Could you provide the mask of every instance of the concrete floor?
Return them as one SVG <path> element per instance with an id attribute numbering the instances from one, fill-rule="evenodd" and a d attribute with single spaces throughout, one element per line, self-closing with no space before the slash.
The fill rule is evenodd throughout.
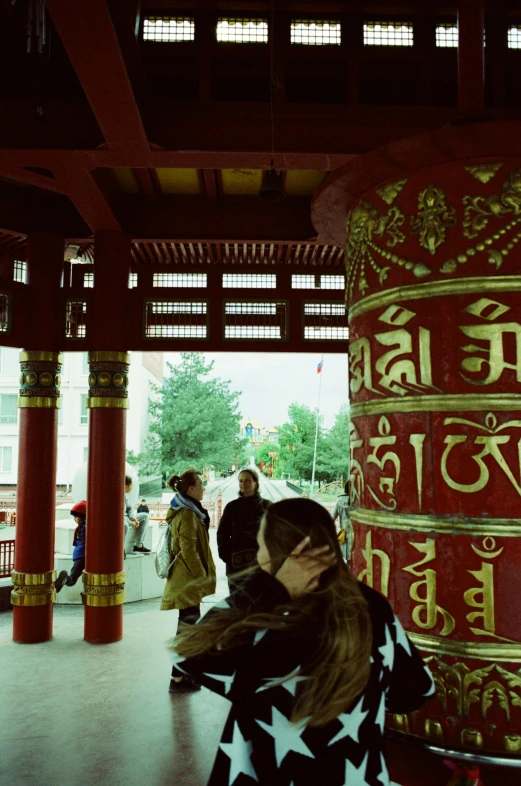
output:
<path id="1" fill-rule="evenodd" d="M 12 643 L 12 612 L 0 613 L 0 784 L 22 786 L 72 786 L 82 782 L 116 786 L 204 786 L 209 775 L 229 706 L 228 702 L 205 689 L 193 694 L 173 695 L 168 694 L 170 663 L 167 645 L 175 630 L 178 612 L 159 610 L 159 599 L 125 605 L 124 640 L 111 645 L 95 646 L 83 642 L 83 607 L 54 607 L 54 640 L 45 644 L 23 645 Z"/>

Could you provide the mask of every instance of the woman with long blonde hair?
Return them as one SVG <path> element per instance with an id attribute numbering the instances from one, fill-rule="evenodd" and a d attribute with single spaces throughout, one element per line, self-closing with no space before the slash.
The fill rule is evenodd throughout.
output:
<path id="1" fill-rule="evenodd" d="M 268 786 L 385 786 L 390 783 L 382 751 L 384 712 L 407 713 L 421 706 L 434 691 L 430 673 L 384 598 L 372 589 L 356 581 L 342 560 L 332 519 L 323 507 L 305 498 L 274 503 L 264 514 L 259 532 L 258 568 L 245 579 L 238 591 L 211 611 L 198 625 L 184 631 L 174 642 L 174 668 L 229 699 L 232 703 L 208 786 L 247 786 L 256 783 Z"/>

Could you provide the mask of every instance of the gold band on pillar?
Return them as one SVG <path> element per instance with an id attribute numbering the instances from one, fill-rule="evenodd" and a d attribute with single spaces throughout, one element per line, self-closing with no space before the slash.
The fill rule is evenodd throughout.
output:
<path id="1" fill-rule="evenodd" d="M 106 574 L 100 574 L 90 573 L 84 570 L 82 578 L 84 586 L 83 601 L 86 606 L 107 607 L 122 605 L 125 600 L 125 592 L 124 588 L 126 575 L 126 571 L 120 571 L 116 573 Z"/>
<path id="2" fill-rule="evenodd" d="M 61 373 L 63 361 L 62 352 L 23 350 L 20 353 L 20 386 L 18 404 L 19 408 L 60 408 L 60 394 L 59 389 L 61 382 Z"/>
<path id="3" fill-rule="evenodd" d="M 89 353 L 89 390 L 87 408 L 128 408 L 128 377 L 130 358 L 129 353 L 114 351 L 94 351 Z"/>
<path id="4" fill-rule="evenodd" d="M 36 606 L 49 605 L 54 602 L 56 598 L 55 588 L 56 570 L 35 574 L 16 571 L 12 571 L 12 579 L 14 587 L 11 593 L 11 603 L 15 606 Z"/>

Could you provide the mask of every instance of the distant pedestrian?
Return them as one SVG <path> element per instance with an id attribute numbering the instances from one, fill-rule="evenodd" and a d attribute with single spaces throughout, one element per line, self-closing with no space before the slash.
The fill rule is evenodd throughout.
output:
<path id="1" fill-rule="evenodd" d="M 129 553 L 134 553 L 143 555 L 150 553 L 150 549 L 145 548 L 144 541 L 149 522 L 149 512 L 139 512 L 134 516 L 128 496 L 132 490 L 133 480 L 131 476 L 125 475 L 125 507 L 124 514 L 125 536 L 125 555 Z"/>
<path id="2" fill-rule="evenodd" d="M 352 526 L 349 520 L 350 501 L 349 494 L 349 484 L 347 481 L 344 486 L 344 494 L 337 496 L 336 504 L 332 514 L 333 521 L 339 520 L 339 542 L 341 547 L 341 551 L 348 565 L 350 561 L 351 550 L 353 545 L 353 536 Z"/>
<path id="3" fill-rule="evenodd" d="M 217 532 L 217 541 L 219 557 L 226 565 L 226 570 L 230 592 L 234 591 L 238 587 L 232 575 L 257 564 L 257 554 L 258 548 L 257 537 L 262 516 L 270 503 L 266 500 L 261 498 L 259 491 L 259 478 L 257 472 L 250 467 L 239 472 L 239 498 L 228 503 L 225 507 Z"/>
<path id="4" fill-rule="evenodd" d="M 149 514 L 149 508 L 147 504 L 146 505 L 146 500 L 147 499 L 143 498 L 140 504 L 137 508 L 137 513 L 145 513 Z"/>
<path id="5" fill-rule="evenodd" d="M 72 586 L 76 584 L 85 567 L 86 516 L 87 501 L 83 500 L 72 506 L 70 513 L 73 517 L 77 525 L 73 538 L 73 565 L 69 574 L 66 570 L 62 570 L 56 580 L 55 585 L 55 592 L 60 592 L 63 586 Z"/>
<path id="6" fill-rule="evenodd" d="M 172 556 L 177 555 L 170 574 L 166 582 L 160 610 L 179 609 L 177 633 L 186 625 L 194 625 L 200 618 L 200 604 L 203 598 L 214 593 L 216 588 L 216 572 L 209 541 L 210 516 L 201 503 L 205 491 L 200 474 L 196 469 L 191 468 L 184 471 L 180 476 L 174 475 L 169 480 L 169 485 L 175 493 L 166 516 L 167 523 L 170 527 L 170 540 L 172 551 Z M 176 676 L 172 675 L 169 690 L 173 692 L 182 692 L 199 690 L 201 685 L 190 677 L 177 677 L 177 669 Z"/>

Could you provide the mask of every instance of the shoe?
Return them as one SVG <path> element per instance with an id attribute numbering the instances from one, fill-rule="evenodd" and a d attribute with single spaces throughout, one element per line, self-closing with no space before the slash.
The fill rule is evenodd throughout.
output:
<path id="1" fill-rule="evenodd" d="M 151 550 L 148 549 L 143 546 L 140 547 L 134 546 L 133 551 L 134 552 L 145 554 L 146 553 L 151 553 Z"/>
<path id="2" fill-rule="evenodd" d="M 62 570 L 59 574 L 55 582 L 55 590 L 58 594 L 61 590 L 68 577 L 68 573 L 66 570 Z"/>
<path id="3" fill-rule="evenodd" d="M 201 689 L 201 685 L 194 680 L 188 676 L 183 676 L 181 680 L 177 682 L 173 679 L 171 679 L 169 689 L 169 693 L 186 692 L 193 692 L 197 691 Z"/>

